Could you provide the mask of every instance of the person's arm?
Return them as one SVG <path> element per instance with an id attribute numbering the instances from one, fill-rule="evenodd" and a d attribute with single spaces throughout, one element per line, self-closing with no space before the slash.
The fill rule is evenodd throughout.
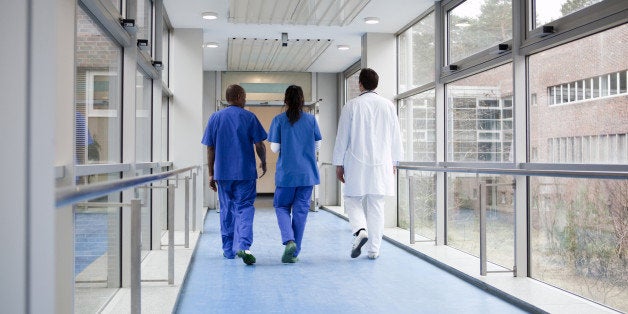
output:
<path id="1" fill-rule="evenodd" d="M 270 142 L 270 147 L 272 152 L 277 153 L 280 151 L 280 144 L 278 143 Z"/>
<path id="2" fill-rule="evenodd" d="M 341 116 L 339 120 L 337 134 L 333 152 L 332 160 L 332 164 L 337 166 L 336 170 L 336 174 L 337 178 L 340 182 L 345 183 L 344 172 L 344 163 L 345 155 L 348 149 L 349 143 L 349 139 L 351 118 L 350 105 L 348 104 L 343 107 L 341 112 Z"/>
<path id="3" fill-rule="evenodd" d="M 267 170 L 266 159 L 266 149 L 265 145 L 263 141 L 259 141 L 261 142 L 255 143 L 255 149 L 257 154 L 260 159 L 261 162 L 260 167 L 262 170 L 262 174 L 258 177 L 260 178 L 264 176 Z"/>
<path id="4" fill-rule="evenodd" d="M 214 191 L 217 191 L 216 181 L 214 179 L 214 170 L 215 152 L 215 148 L 210 146 L 207 146 L 207 158 L 208 164 L 209 184 L 210 188 Z"/>

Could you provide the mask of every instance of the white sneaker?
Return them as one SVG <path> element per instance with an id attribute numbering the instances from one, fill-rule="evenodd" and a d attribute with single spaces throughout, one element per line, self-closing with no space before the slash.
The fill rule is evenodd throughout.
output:
<path id="1" fill-rule="evenodd" d="M 369 252 L 367 256 L 369 257 L 367 258 L 374 260 L 372 259 L 376 259 L 380 256 L 379 255 L 378 253 L 370 252 Z"/>
<path id="2" fill-rule="evenodd" d="M 351 253 L 351 257 L 354 258 L 358 257 L 361 253 L 361 248 L 368 240 L 367 234 L 365 230 L 361 229 L 355 237 L 353 241 L 353 244 Z"/>

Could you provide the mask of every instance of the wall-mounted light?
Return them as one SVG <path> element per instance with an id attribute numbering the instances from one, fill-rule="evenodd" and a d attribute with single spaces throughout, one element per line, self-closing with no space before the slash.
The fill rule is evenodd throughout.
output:
<path id="1" fill-rule="evenodd" d="M 351 48 L 347 45 L 337 45 L 337 49 L 340 50 L 348 50 Z"/>
<path id="2" fill-rule="evenodd" d="M 380 21 L 381 20 L 377 17 L 367 17 L 363 19 L 366 24 L 378 24 Z"/>
<path id="3" fill-rule="evenodd" d="M 215 42 L 208 42 L 203 45 L 203 47 L 208 48 L 215 48 L 219 47 L 219 43 Z"/>
<path id="4" fill-rule="evenodd" d="M 133 28 L 135 28 L 135 20 L 133 19 L 120 19 L 121 26 L 126 29 Z"/>
<path id="5" fill-rule="evenodd" d="M 208 20 L 214 20 L 218 18 L 218 14 L 214 12 L 206 12 L 202 13 L 202 18 Z"/>

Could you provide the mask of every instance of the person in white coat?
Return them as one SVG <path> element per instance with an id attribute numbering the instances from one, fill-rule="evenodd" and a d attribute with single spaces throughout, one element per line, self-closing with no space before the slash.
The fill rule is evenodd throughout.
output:
<path id="1" fill-rule="evenodd" d="M 359 73 L 359 86 L 361 94 L 348 102 L 342 109 L 333 155 L 333 165 L 337 165 L 336 172 L 338 180 L 345 184 L 344 192 L 345 210 L 349 218 L 354 238 L 351 254 L 352 259 L 358 257 L 363 246 L 368 242 L 367 251 L 368 258 L 375 259 L 379 256 L 384 227 L 384 197 L 394 195 L 396 165 L 403 155 L 399 123 L 395 107 L 391 101 L 379 95 L 374 90 L 378 87 L 379 76 L 373 69 L 365 68 Z"/>

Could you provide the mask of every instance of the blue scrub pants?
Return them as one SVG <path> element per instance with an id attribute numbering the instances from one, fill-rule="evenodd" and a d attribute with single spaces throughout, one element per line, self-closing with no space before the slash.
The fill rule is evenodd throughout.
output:
<path id="1" fill-rule="evenodd" d="M 310 206 L 310 198 L 313 190 L 313 186 L 302 186 L 298 187 L 276 187 L 273 204 L 275 209 L 283 244 L 285 245 L 288 241 L 293 240 L 296 244 L 297 249 L 294 254 L 295 258 L 299 254 L 307 217 Z"/>
<path id="2" fill-rule="evenodd" d="M 256 195 L 256 180 L 217 180 L 219 201 L 221 209 L 220 214 L 220 221 L 222 240 L 222 246 L 225 257 L 230 258 L 234 258 L 238 250 L 249 250 L 253 240 L 253 233 L 254 203 Z"/>

